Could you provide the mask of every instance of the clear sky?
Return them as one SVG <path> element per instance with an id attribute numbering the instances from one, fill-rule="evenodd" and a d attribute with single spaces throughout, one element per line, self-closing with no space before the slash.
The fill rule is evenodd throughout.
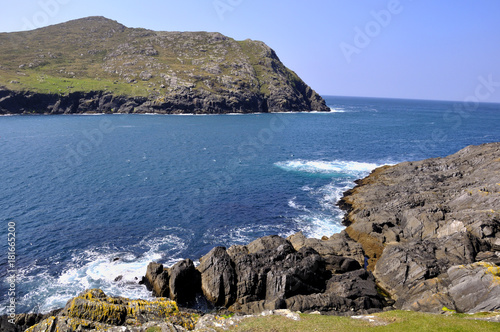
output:
<path id="1" fill-rule="evenodd" d="M 320 94 L 330 95 L 451 100 L 460 101 L 478 99 L 485 102 L 500 102 L 500 0 L 289 0 L 160 0 L 156 1 L 106 0 L 18 0 L 3 1 L 0 16 L 0 32 L 17 31 L 54 24 L 81 17 L 99 15 L 115 20 L 127 26 L 169 31 L 217 31 L 239 40 L 250 38 L 263 41 L 275 50 L 282 61 Z"/>

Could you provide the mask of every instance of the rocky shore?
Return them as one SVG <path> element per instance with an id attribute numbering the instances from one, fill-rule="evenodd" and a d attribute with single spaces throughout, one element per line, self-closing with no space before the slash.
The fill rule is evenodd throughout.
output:
<path id="1" fill-rule="evenodd" d="M 245 245 L 214 248 L 199 260 L 198 267 L 189 259 L 183 260 L 168 268 L 151 261 L 142 282 L 158 297 L 156 304 L 134 300 L 110 298 L 98 290 L 89 291 L 70 301 L 65 308 L 49 317 L 29 317 L 31 323 L 41 321 L 29 331 L 49 331 L 53 328 L 70 332 L 79 324 L 88 328 L 97 328 L 103 324 L 120 326 L 154 321 L 157 313 L 165 319 L 164 308 L 176 312 L 177 306 L 192 307 L 203 302 L 213 309 L 221 309 L 240 314 L 255 314 L 267 310 L 283 310 L 340 315 L 368 314 L 393 309 L 404 309 L 437 313 L 452 312 L 470 313 L 500 310 L 500 143 L 469 146 L 450 156 L 377 168 L 367 177 L 357 182 L 357 186 L 345 193 L 339 204 L 346 211 L 345 222 L 347 227 L 341 233 L 319 239 L 306 238 L 301 232 L 286 238 L 267 236 Z M 171 331 L 179 326 L 172 323 Z M 29 320 L 25 314 L 23 324 Z"/>

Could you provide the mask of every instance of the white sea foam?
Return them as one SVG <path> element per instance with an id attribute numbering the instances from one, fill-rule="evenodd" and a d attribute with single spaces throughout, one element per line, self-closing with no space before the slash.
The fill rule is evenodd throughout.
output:
<path id="1" fill-rule="evenodd" d="M 345 113 L 346 111 L 345 109 L 341 108 L 328 107 L 330 108 L 330 112 L 333 113 Z"/>
<path id="2" fill-rule="evenodd" d="M 374 163 L 370 163 L 350 161 L 346 161 L 336 160 L 332 161 L 312 160 L 306 160 L 298 159 L 288 161 L 275 163 L 276 166 L 288 171 L 304 172 L 312 174 L 337 175 L 347 175 L 359 177 L 361 176 L 365 176 L 374 169 L 380 165 Z"/>
<path id="3" fill-rule="evenodd" d="M 324 213 L 311 213 L 313 214 L 302 215 L 294 219 L 294 221 L 306 237 L 315 238 L 320 238 L 324 236 L 330 236 L 343 230 L 344 226 L 341 224 L 342 216 L 337 216 L 331 215 Z"/>
<path id="4" fill-rule="evenodd" d="M 180 259 L 179 253 L 187 247 L 184 241 L 179 237 L 171 234 L 176 230 L 166 227 L 161 227 L 153 231 L 136 245 L 131 248 L 137 247 L 145 253 L 138 255 L 125 251 L 118 251 L 107 248 L 96 248 L 91 250 L 79 251 L 74 252 L 70 261 L 59 274 L 52 273 L 53 265 L 57 265 L 59 259 L 55 256 L 52 263 L 40 265 L 34 264 L 27 268 L 18 270 L 18 281 L 31 290 L 20 299 L 19 305 L 28 308 L 33 312 L 46 312 L 64 306 L 68 300 L 86 289 L 93 288 L 101 288 L 107 295 L 120 296 L 131 298 L 153 299 L 151 293 L 142 285 L 138 283 L 145 274 L 147 266 L 151 261 L 163 261 L 166 266 L 171 266 Z"/>
<path id="5" fill-rule="evenodd" d="M 317 174 L 322 176 L 332 178 L 331 182 L 320 187 L 314 188 L 309 185 L 301 187 L 302 191 L 307 193 L 308 196 L 317 202 L 316 206 L 306 208 L 295 196 L 288 201 L 288 206 L 293 209 L 301 212 L 293 220 L 298 228 L 308 237 L 320 238 L 323 236 L 330 236 L 341 231 L 344 227 L 342 224 L 344 213 L 338 208 L 337 203 L 345 191 L 351 188 L 355 185 L 354 180 L 366 176 L 374 169 L 381 165 L 373 163 L 337 160 L 330 161 L 318 160 L 309 160 L 298 159 L 275 163 L 275 166 L 287 171 L 308 174 Z"/>
<path id="6" fill-rule="evenodd" d="M 308 209 L 304 206 L 306 205 L 301 205 L 296 202 L 296 196 L 288 201 L 288 206 L 294 209 L 301 211 L 308 211 Z"/>

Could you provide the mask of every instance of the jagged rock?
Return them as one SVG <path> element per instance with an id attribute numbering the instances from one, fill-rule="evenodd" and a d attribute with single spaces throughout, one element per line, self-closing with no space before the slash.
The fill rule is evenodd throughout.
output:
<path id="1" fill-rule="evenodd" d="M 374 274 L 379 284 L 396 300 L 397 300 L 411 289 L 427 279 L 435 277 L 441 273 L 447 270 L 439 264 L 434 254 L 436 247 L 430 243 L 422 243 L 414 241 L 408 244 L 404 243 L 388 245 L 378 261 L 374 271 Z"/>
<path id="2" fill-rule="evenodd" d="M 320 247 L 327 253 L 324 257 L 311 247 L 300 245 L 299 251 L 295 249 L 291 242 L 279 236 L 265 236 L 245 245 L 232 246 L 227 250 L 222 247 L 216 247 L 200 259 L 200 264 L 196 269 L 200 274 L 193 273 L 192 261 L 183 260 L 165 271 L 158 263 L 149 264 L 145 280 L 154 283 L 167 271 L 170 279 L 170 298 L 177 298 L 171 293 L 174 288 L 172 283 L 177 270 L 190 271 L 182 277 L 176 277 L 194 290 L 201 277 L 201 289 L 207 300 L 216 306 L 223 306 L 242 313 L 257 313 L 263 310 L 287 309 L 287 300 L 298 295 L 322 294 L 326 290 L 345 300 L 349 307 L 355 310 L 380 309 L 382 298 L 377 294 L 372 274 L 363 270 L 358 262 L 351 258 L 334 255 L 332 250 L 327 250 L 325 246 Z M 323 297 L 313 296 L 300 301 L 301 310 L 313 311 L 317 308 L 327 308 Z M 178 289 L 177 300 L 189 289 Z M 296 246 L 298 241 L 302 235 L 298 234 L 294 237 Z M 357 295 L 361 299 L 354 299 Z M 329 239 L 322 242 L 327 243 Z"/>
<path id="3" fill-rule="evenodd" d="M 208 300 L 217 306 L 229 306 L 235 301 L 236 295 L 236 278 L 234 269 L 231 260 L 224 247 L 216 247 L 200 259 L 200 264 L 197 269 L 201 274 L 201 287 L 204 294 Z"/>
<path id="4" fill-rule="evenodd" d="M 441 312 L 443 307 L 453 310 L 468 312 L 495 307 L 486 294 L 497 294 L 498 288 L 494 274 L 489 274 L 477 264 L 497 263 L 500 256 L 500 184 L 500 143 L 491 143 L 478 146 L 469 146 L 450 156 L 377 168 L 367 177 L 359 181 L 356 187 L 346 193 L 338 205 L 347 210 L 345 222 L 348 226 L 345 231 L 348 236 L 362 245 L 364 253 L 368 256 L 368 268 L 372 270 L 380 286 L 395 299 L 397 308 L 437 312 Z"/>
<path id="5" fill-rule="evenodd" d="M 323 259 L 313 249 L 305 247 L 296 252 L 292 245 L 285 239 L 274 236 L 268 236 L 252 242 L 248 254 L 243 251 L 233 257 L 237 278 L 237 297 L 238 305 L 244 305 L 250 302 L 265 301 L 260 303 L 263 309 L 278 309 L 283 308 L 285 299 L 296 294 L 309 294 L 324 291 L 325 272 Z M 259 306 L 257 303 L 241 307 L 241 311 L 257 312 Z"/>
<path id="6" fill-rule="evenodd" d="M 178 262 L 169 269 L 169 284 L 170 298 L 180 304 L 184 305 L 194 302 L 196 294 L 201 292 L 201 279 L 199 271 L 195 269 L 194 263 L 189 259 Z"/>
<path id="7" fill-rule="evenodd" d="M 345 232 L 335 234 L 326 240 L 322 240 L 313 238 L 306 238 L 301 231 L 288 237 L 288 239 L 295 249 L 298 250 L 303 247 L 309 247 L 315 250 L 328 261 L 328 257 L 332 256 L 334 261 L 338 256 L 350 258 L 356 260 L 362 267 L 364 264 L 364 253 L 361 245 L 348 237 Z M 337 267 L 332 265 L 326 269 L 334 269 Z"/>
<path id="8" fill-rule="evenodd" d="M 353 299 L 364 297 L 378 298 L 378 294 L 376 288 L 375 279 L 371 272 L 362 269 L 359 270 L 339 275 L 334 275 L 327 283 L 326 292 L 330 292 L 342 297 Z"/>
<path id="9" fill-rule="evenodd" d="M 368 313 L 380 311 L 379 307 L 381 307 L 380 302 L 375 305 L 371 304 L 372 299 L 365 297 L 361 297 L 354 300 L 339 296 L 333 293 L 317 293 L 319 294 L 301 295 L 297 295 L 285 300 L 286 307 L 292 311 L 312 312 L 315 311 L 342 314 L 351 314 Z"/>
<path id="10" fill-rule="evenodd" d="M 416 285 L 414 288 L 410 289 L 408 293 L 400 294 L 398 301 L 394 305 L 396 309 L 429 312 L 442 313 L 444 307 L 450 310 L 455 310 L 455 305 L 452 298 L 449 296 L 448 292 L 449 280 L 447 274 L 443 274 L 438 277 L 425 280 Z"/>
<path id="11" fill-rule="evenodd" d="M 488 251 L 484 252 L 480 252 L 476 255 L 475 260 L 475 261 L 479 262 L 483 261 L 484 262 L 490 262 L 499 266 L 500 266 L 500 251 L 495 252 L 491 251 Z"/>
<path id="12" fill-rule="evenodd" d="M 163 265 L 151 261 L 148 265 L 144 282 L 149 289 L 152 289 L 154 295 L 158 297 L 167 297 L 170 295 L 169 284 L 169 275 L 168 270 L 164 269 Z"/>
<path id="13" fill-rule="evenodd" d="M 267 236 L 259 238 L 246 245 L 249 254 L 260 252 L 259 251 L 269 250 L 271 248 L 280 248 L 281 245 L 285 248 L 283 250 L 287 252 L 291 249 L 292 246 L 290 242 L 283 238 L 275 235 L 270 235 L 272 236 Z"/>
<path id="14" fill-rule="evenodd" d="M 331 255 L 324 257 L 326 269 L 336 274 L 340 274 L 361 269 L 361 266 L 358 261 L 347 257 Z"/>

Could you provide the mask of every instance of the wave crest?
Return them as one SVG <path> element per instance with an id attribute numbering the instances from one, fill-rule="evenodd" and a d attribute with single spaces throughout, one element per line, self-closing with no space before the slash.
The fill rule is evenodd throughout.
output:
<path id="1" fill-rule="evenodd" d="M 368 175 L 373 170 L 381 165 L 373 163 L 350 161 L 332 160 L 334 161 L 308 160 L 296 159 L 298 160 L 293 160 L 275 163 L 274 165 L 284 170 L 312 174 L 335 176 L 341 175 L 342 176 L 350 176 L 359 177 Z"/>

